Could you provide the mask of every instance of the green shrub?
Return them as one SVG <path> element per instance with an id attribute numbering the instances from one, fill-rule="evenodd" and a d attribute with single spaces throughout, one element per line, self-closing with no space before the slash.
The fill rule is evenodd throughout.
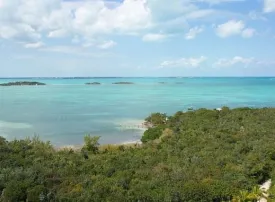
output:
<path id="1" fill-rule="evenodd" d="M 41 141 L 37 138 L 31 139 L 7 141 L 0 137 L 0 201 L 7 202 L 36 201 L 42 200 L 47 201 L 129 201 L 175 201 L 207 201 L 211 202 L 232 201 L 255 201 L 259 196 L 258 185 L 269 179 L 275 180 L 275 108 L 252 109 L 248 108 L 234 109 L 224 108 L 220 111 L 203 109 L 185 112 L 178 112 L 167 120 L 164 114 L 157 113 L 152 120 L 155 125 L 148 129 L 142 137 L 143 144 L 136 146 L 128 146 L 109 145 L 99 149 L 99 137 L 85 136 L 82 151 L 62 150 L 54 150 L 50 143 Z M 274 186 L 269 190 L 271 202 L 275 197 Z"/>
<path id="2" fill-rule="evenodd" d="M 148 123 L 153 125 L 154 126 L 158 126 L 163 124 L 166 123 L 167 119 L 168 118 L 166 114 L 158 113 L 154 113 L 152 114 L 144 120 Z"/>
<path id="3" fill-rule="evenodd" d="M 88 135 L 87 134 L 84 138 L 84 147 L 81 149 L 91 152 L 96 153 L 98 152 L 99 142 L 98 142 L 100 138 L 99 136 L 95 136 L 95 137 Z"/>
<path id="4" fill-rule="evenodd" d="M 156 127 L 150 128 L 144 132 L 144 133 L 141 139 L 142 143 L 147 143 L 145 142 L 151 141 L 157 139 L 161 137 L 163 131 L 163 127 L 162 126 L 158 126 Z"/>

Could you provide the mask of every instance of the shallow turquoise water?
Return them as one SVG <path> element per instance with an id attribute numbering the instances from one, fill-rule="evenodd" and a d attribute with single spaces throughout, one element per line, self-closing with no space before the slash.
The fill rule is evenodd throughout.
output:
<path id="1" fill-rule="evenodd" d="M 197 108 L 203 107 L 208 108 L 215 108 L 223 106 L 236 107 L 246 106 L 255 107 L 275 107 L 275 78 L 120 78 L 50 79 L 37 78 L 33 79 L 0 79 L 0 83 L 22 80 L 32 80 L 44 82 L 47 86 L 38 86 L 0 87 L 0 134 L 8 139 L 23 138 L 28 136 L 39 135 L 42 140 L 49 140 L 55 145 L 62 146 L 60 145 L 82 144 L 84 134 L 89 134 L 101 136 L 101 143 L 118 143 L 140 139 L 142 132 L 138 124 L 147 116 L 152 112 L 163 112 L 172 114 L 180 110 L 185 110 L 190 107 Z M 112 82 L 126 81 L 134 82 L 134 85 L 113 85 Z M 102 85 L 85 86 L 85 82 L 102 82 Z M 165 82 L 163 85 L 158 82 Z"/>

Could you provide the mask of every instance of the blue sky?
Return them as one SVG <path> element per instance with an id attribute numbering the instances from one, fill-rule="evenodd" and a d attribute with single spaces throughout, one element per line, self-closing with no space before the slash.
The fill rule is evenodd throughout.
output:
<path id="1" fill-rule="evenodd" d="M 0 77 L 18 77 L 77 76 L 275 76 L 275 0 L 134 0 L 23 0 L 0 0 Z"/>

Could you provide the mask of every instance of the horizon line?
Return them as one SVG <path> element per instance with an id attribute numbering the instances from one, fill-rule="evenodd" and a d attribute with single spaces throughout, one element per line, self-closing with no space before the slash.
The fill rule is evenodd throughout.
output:
<path id="1" fill-rule="evenodd" d="M 34 76 L 36 77 L 0 77 L 0 79 L 82 79 L 101 78 L 274 78 L 275 76 L 140 76 L 136 77 L 132 76 L 113 76 L 115 77 L 109 76 L 105 76 L 107 77 L 102 76 L 98 76 L 92 77 L 94 76 L 89 77 L 81 76 L 64 76 L 66 77 L 58 76 L 48 76 L 44 77 L 38 76 Z"/>

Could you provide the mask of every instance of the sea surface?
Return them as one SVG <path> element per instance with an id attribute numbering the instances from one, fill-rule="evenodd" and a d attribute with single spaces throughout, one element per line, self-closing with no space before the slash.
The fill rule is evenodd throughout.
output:
<path id="1" fill-rule="evenodd" d="M 203 107 L 206 108 L 216 108 L 224 106 L 228 106 L 232 108 L 248 106 L 249 107 L 275 107 L 275 78 L 266 77 L 264 78 L 26 78 L 0 79 L 0 83 L 16 81 L 36 81 L 46 83 L 46 86 L 24 86 L 0 87 L 0 136 L 4 136 L 8 140 L 25 138 L 37 135 L 43 140 L 50 140 L 54 146 L 77 145 L 82 145 L 84 135 L 89 134 L 95 136 L 101 136 L 100 141 L 101 144 L 130 142 L 135 141 L 140 139 L 144 129 L 141 126 L 142 120 L 153 112 L 161 112 L 170 115 L 178 111 L 185 111 L 191 107 L 195 109 Z M 111 83 L 122 82 L 133 82 L 133 85 L 115 85 Z M 102 85 L 85 85 L 86 82 L 100 82 Z"/>

